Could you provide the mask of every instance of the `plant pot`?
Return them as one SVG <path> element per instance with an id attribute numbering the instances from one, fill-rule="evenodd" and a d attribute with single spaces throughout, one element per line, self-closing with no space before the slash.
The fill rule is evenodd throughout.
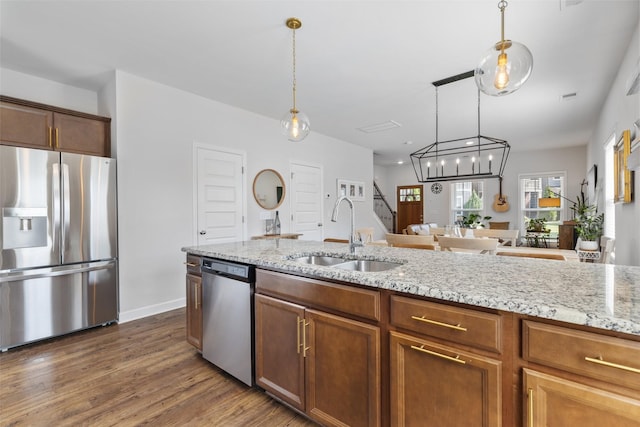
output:
<path id="1" fill-rule="evenodd" d="M 589 241 L 581 240 L 580 245 L 580 249 L 583 250 L 592 251 L 596 251 L 600 248 L 599 247 L 598 241 Z"/>

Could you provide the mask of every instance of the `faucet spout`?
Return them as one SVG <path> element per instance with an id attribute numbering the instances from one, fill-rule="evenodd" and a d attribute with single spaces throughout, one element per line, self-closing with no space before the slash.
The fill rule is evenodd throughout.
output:
<path id="1" fill-rule="evenodd" d="M 355 247 L 362 247 L 363 245 L 362 241 L 358 238 L 355 237 L 355 212 L 353 202 L 346 196 L 340 196 L 337 200 L 334 206 L 331 218 L 331 222 L 337 222 L 339 207 L 342 201 L 346 201 L 351 209 L 350 227 L 349 244 L 349 249 L 351 254 L 355 254 Z"/>

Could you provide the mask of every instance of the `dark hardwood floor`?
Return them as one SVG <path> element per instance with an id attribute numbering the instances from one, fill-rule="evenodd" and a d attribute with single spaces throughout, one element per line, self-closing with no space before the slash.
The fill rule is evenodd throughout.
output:
<path id="1" fill-rule="evenodd" d="M 201 357 L 199 353 L 185 341 L 185 310 L 180 309 L 128 323 L 97 328 L 10 350 L 0 355 L 0 426 L 131 426 L 135 425 L 226 426 L 315 426 L 315 424 L 277 402 L 261 391 L 250 388 L 219 370 Z"/>

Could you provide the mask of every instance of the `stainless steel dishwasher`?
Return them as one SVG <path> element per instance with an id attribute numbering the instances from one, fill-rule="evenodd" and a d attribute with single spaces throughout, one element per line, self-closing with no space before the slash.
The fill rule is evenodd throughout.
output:
<path id="1" fill-rule="evenodd" d="M 253 386 L 254 382 L 253 361 L 254 357 L 253 332 L 254 328 L 253 315 L 253 296 L 255 284 L 255 267 L 216 259 L 205 258 L 201 267 L 203 282 L 203 299 L 202 303 L 203 315 L 203 349 L 202 354 L 204 358 L 249 386 Z"/>

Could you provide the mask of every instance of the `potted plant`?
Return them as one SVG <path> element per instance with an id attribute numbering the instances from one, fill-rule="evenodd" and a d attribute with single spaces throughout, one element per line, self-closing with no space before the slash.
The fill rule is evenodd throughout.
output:
<path id="1" fill-rule="evenodd" d="M 461 221 L 459 221 L 461 226 L 468 228 L 474 229 L 479 228 L 484 228 L 485 226 L 484 221 L 488 221 L 493 217 L 487 216 L 482 217 L 480 214 L 475 213 L 471 213 L 467 216 L 463 216 Z"/>
<path id="2" fill-rule="evenodd" d="M 575 218 L 576 224 L 575 229 L 580 240 L 580 249 L 594 251 L 599 249 L 599 240 L 603 232 L 604 217 L 604 213 L 598 214 L 595 211 L 595 206 L 589 206 L 585 213 Z"/>
<path id="3" fill-rule="evenodd" d="M 545 218 L 530 218 L 527 222 L 527 232 L 547 232 L 550 230 L 547 230 L 545 226 L 546 220 Z"/>

